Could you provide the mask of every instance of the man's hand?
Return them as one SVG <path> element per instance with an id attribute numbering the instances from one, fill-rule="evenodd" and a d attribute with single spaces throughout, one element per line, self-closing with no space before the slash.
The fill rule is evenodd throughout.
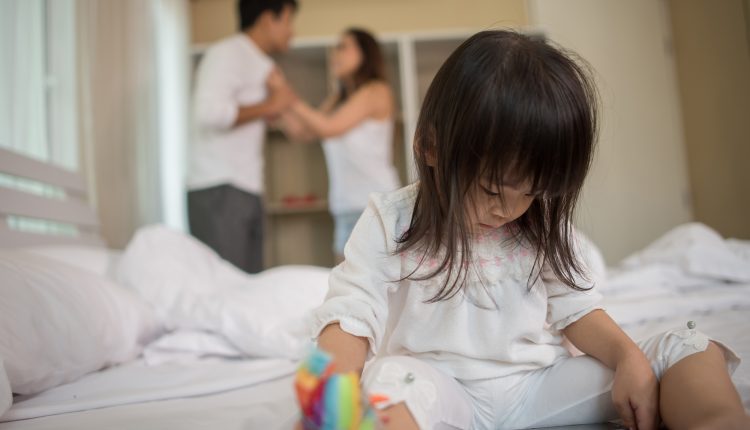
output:
<path id="1" fill-rule="evenodd" d="M 289 108 L 298 98 L 296 94 L 286 80 L 283 74 L 278 68 L 274 68 L 269 75 L 266 82 L 267 87 L 269 92 L 269 96 L 267 101 L 270 109 L 270 115 L 268 115 L 267 120 L 271 121 L 285 110 Z"/>

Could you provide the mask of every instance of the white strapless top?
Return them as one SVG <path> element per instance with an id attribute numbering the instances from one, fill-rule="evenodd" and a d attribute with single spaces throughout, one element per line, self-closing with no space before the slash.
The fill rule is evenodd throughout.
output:
<path id="1" fill-rule="evenodd" d="M 335 214 L 364 210 L 368 202 L 368 195 L 373 192 L 388 192 L 400 188 L 398 175 L 392 161 L 393 141 L 393 119 L 382 120 L 368 119 L 344 134 L 324 140 L 323 147 L 327 163 L 329 180 L 329 204 L 331 213 Z"/>

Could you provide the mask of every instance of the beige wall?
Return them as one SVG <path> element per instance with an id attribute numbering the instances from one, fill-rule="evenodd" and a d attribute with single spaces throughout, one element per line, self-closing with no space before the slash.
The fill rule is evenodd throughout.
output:
<path id="1" fill-rule="evenodd" d="M 669 2 L 671 13 L 687 148 L 696 219 L 713 227 L 724 235 L 750 239 L 750 49 L 748 45 L 747 10 L 743 11 L 742 0 L 673 0 Z"/>
<path id="2" fill-rule="evenodd" d="M 462 28 L 475 29 L 504 26 L 517 27 L 527 24 L 525 0 L 325 0 L 300 0 L 300 10 L 295 21 L 296 35 L 301 37 L 334 35 L 349 26 L 354 25 L 364 26 L 378 33 Z M 191 0 L 192 30 L 194 43 L 210 42 L 236 31 L 237 21 L 235 13 L 236 0 Z"/>
<path id="3" fill-rule="evenodd" d="M 595 68 L 602 101 L 602 126 L 598 152 L 593 170 L 585 187 L 583 200 L 579 209 L 578 224 L 602 249 L 609 263 L 615 263 L 628 254 L 641 248 L 672 227 L 691 219 L 686 155 L 683 140 L 677 81 L 673 58 L 668 48 L 671 37 L 667 12 L 662 3 L 651 0 L 530 0 L 530 21 L 558 43 L 577 52 Z"/>

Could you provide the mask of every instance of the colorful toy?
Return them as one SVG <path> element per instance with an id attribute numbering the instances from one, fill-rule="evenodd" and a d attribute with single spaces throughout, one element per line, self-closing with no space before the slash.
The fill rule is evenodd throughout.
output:
<path id="1" fill-rule="evenodd" d="M 297 372 L 295 383 L 295 387 L 299 404 L 303 415 L 303 426 L 305 430 L 375 430 L 376 416 L 371 404 L 365 402 L 362 395 L 358 376 L 354 373 L 334 373 L 332 359 L 328 354 L 316 348 L 300 366 Z"/>

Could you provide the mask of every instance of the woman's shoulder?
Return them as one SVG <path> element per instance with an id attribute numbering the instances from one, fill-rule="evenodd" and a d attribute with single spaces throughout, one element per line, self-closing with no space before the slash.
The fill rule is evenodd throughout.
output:
<path id="1" fill-rule="evenodd" d="M 390 85 L 386 81 L 378 80 L 372 80 L 361 85 L 356 91 L 358 93 L 365 97 L 372 99 L 392 99 L 392 91 Z"/>

